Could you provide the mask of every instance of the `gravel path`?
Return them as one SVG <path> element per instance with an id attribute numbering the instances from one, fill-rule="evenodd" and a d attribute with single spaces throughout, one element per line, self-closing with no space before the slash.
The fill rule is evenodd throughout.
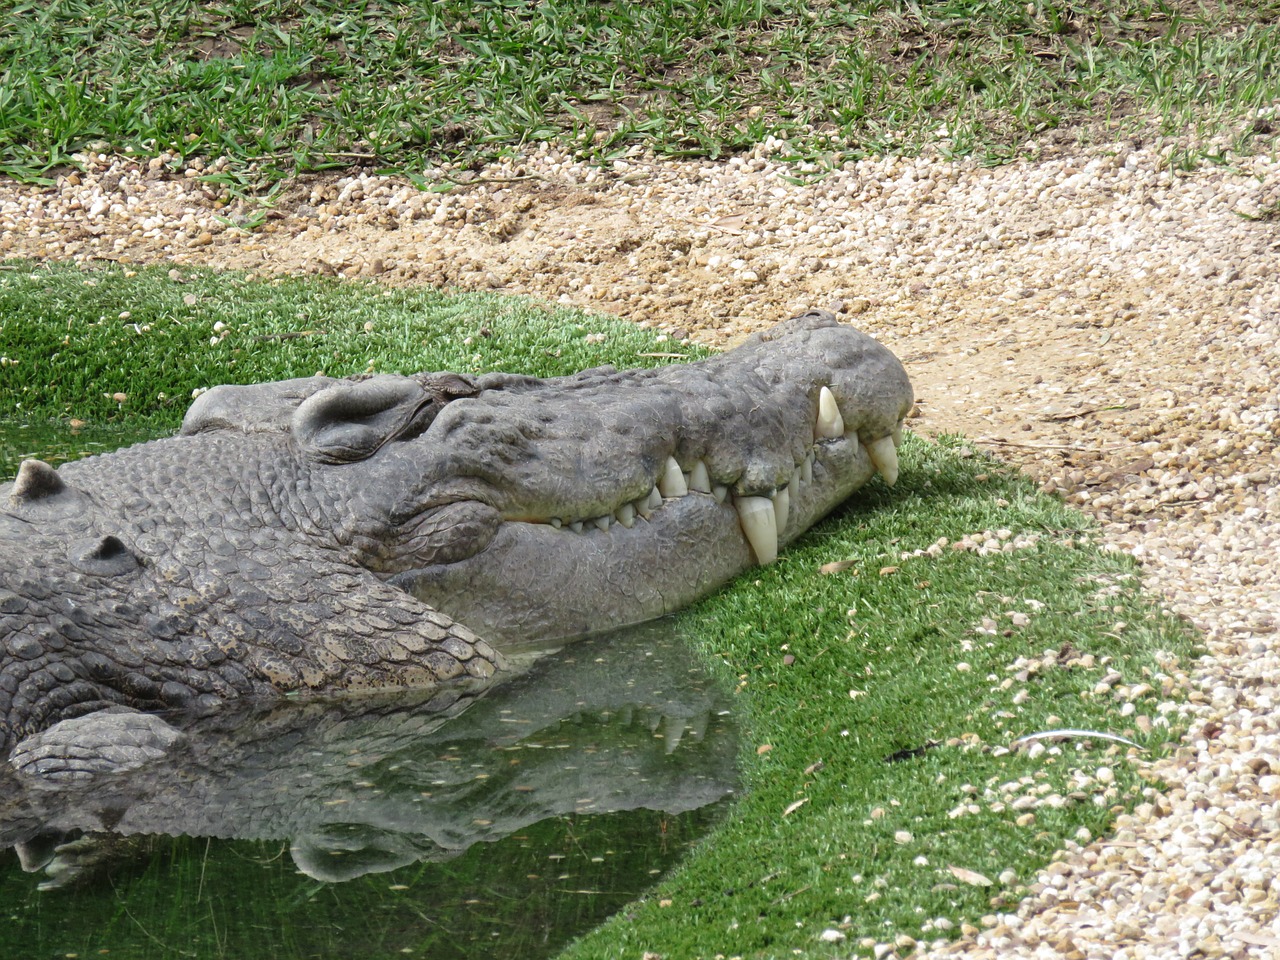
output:
<path id="1" fill-rule="evenodd" d="M 990 170 L 936 159 L 864 161 L 809 185 L 792 185 L 770 157 L 783 146 L 767 142 L 754 156 L 721 163 L 661 163 L 639 156 L 599 172 L 545 150 L 481 172 L 446 195 L 371 176 L 317 179 L 300 184 L 265 215 L 231 202 L 200 180 L 201 168 L 171 170 L 166 158 L 138 162 L 97 158 L 50 190 L 0 183 L 0 255 L 194 263 L 276 272 L 312 272 L 532 294 L 623 316 L 721 346 L 806 306 L 832 307 L 895 349 L 908 365 L 921 400 L 913 428 L 925 434 L 964 431 L 1098 518 L 1108 541 L 1142 558 L 1148 588 L 1204 632 L 1208 653 L 1188 669 L 1192 695 L 1162 709 L 1190 720 L 1190 731 L 1176 756 L 1153 765 L 1160 781 L 1108 837 L 1066 846 L 1016 910 L 952 932 L 954 940 L 874 946 L 874 951 L 981 957 L 1263 957 L 1280 955 L 1280 454 L 1280 161 L 1261 157 L 1187 173 L 1170 173 L 1161 144 L 1118 143 L 1085 150 L 1045 146 L 1039 159 Z"/>

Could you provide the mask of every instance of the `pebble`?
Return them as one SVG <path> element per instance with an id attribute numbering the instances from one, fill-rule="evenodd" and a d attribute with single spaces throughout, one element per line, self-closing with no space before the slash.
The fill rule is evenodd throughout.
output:
<path id="1" fill-rule="evenodd" d="M 1136 729 L 1185 728 L 1176 752 L 1151 764 L 1139 804 L 1100 837 L 1080 832 L 1025 887 L 1026 897 L 1003 913 L 922 921 L 922 929 L 857 940 L 871 956 L 1077 957 L 1269 956 L 1280 946 L 1280 528 L 1280 158 L 1262 152 L 1183 172 L 1172 160 L 1181 143 L 1161 137 L 1153 124 L 1150 137 L 1086 148 L 1033 142 L 1030 157 L 994 169 L 938 156 L 870 158 L 845 164 L 814 184 L 789 185 L 782 140 L 722 162 L 669 162 L 635 149 L 604 171 L 544 144 L 478 172 L 428 170 L 428 180 L 472 179 L 443 194 L 368 172 L 318 178 L 268 212 L 201 180 L 206 166 L 170 153 L 147 160 L 81 154 L 78 169 L 50 187 L 0 182 L 0 256 L 171 264 L 174 283 L 186 264 L 329 275 L 527 294 L 624 316 L 680 339 L 725 345 L 809 306 L 829 307 L 890 344 L 909 367 L 920 401 L 911 426 L 921 433 L 961 432 L 1025 470 L 1040 486 L 1097 518 L 1104 547 L 1138 557 L 1145 589 L 1202 633 L 1206 652 L 1193 663 L 1168 662 L 1160 679 L 1105 675 L 1097 688 Z M 978 791 L 953 817 L 986 803 L 1029 827 L 1040 811 L 1078 800 L 1017 783 Z M 974 531 L 901 559 L 923 563 L 947 550 L 1010 552 L 1035 546 L 1038 531 Z M 1116 802 L 1113 755 L 1095 751 L 1091 769 L 1076 770 L 1073 791 L 1105 806 Z M 1011 698 L 1048 657 L 1030 653 L 1009 671 Z M 1008 612 L 980 630 L 1021 629 L 1035 617 L 1033 608 Z M 1027 749 L 1063 755 L 1060 745 L 1036 741 Z"/>

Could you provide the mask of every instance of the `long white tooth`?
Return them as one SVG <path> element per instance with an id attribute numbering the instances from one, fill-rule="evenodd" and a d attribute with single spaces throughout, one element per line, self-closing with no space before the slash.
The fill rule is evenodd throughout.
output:
<path id="1" fill-rule="evenodd" d="M 780 535 L 785 531 L 789 515 L 790 501 L 790 489 L 785 487 L 778 490 L 772 499 L 774 508 L 776 532 Z"/>
<path id="2" fill-rule="evenodd" d="M 704 493 L 712 493 L 712 488 L 708 470 L 704 461 L 699 459 L 695 463 L 690 473 L 687 484 L 689 490 Z"/>
<path id="3" fill-rule="evenodd" d="M 670 755 L 677 749 L 685 731 L 685 721 L 682 717 L 668 716 L 664 718 L 664 742 L 666 754 Z"/>
<path id="4" fill-rule="evenodd" d="M 633 528 L 636 514 L 634 505 L 627 503 L 618 508 L 615 513 L 616 521 L 628 529 Z"/>
<path id="5" fill-rule="evenodd" d="M 662 505 L 662 496 L 655 485 L 651 490 L 648 496 L 648 505 L 651 510 L 655 510 Z"/>
<path id="6" fill-rule="evenodd" d="M 798 485 L 802 479 L 802 468 L 798 465 L 793 471 L 791 484 Z"/>
<path id="7" fill-rule="evenodd" d="M 683 496 L 689 492 L 684 475 L 677 461 L 672 457 L 668 457 L 664 472 L 658 482 L 657 488 L 663 498 L 671 498 Z"/>
<path id="8" fill-rule="evenodd" d="M 903 435 L 903 422 L 899 421 L 891 431 L 890 436 L 892 437 L 895 448 L 901 446 Z"/>
<path id="9" fill-rule="evenodd" d="M 778 532 L 773 501 L 769 497 L 746 496 L 735 498 L 734 502 L 739 515 L 741 527 L 760 565 L 767 565 L 776 559 L 778 552 Z"/>
<path id="10" fill-rule="evenodd" d="M 818 412 L 815 431 L 819 438 L 829 439 L 840 438 L 844 433 L 844 423 L 834 396 L 828 387 L 824 386 L 820 389 L 818 407 Z"/>
<path id="11" fill-rule="evenodd" d="M 801 467 L 801 479 L 806 483 L 811 483 L 813 480 L 813 465 L 815 458 L 814 452 L 810 451 L 807 455 Z"/>
<path id="12" fill-rule="evenodd" d="M 899 465 L 896 449 L 891 436 L 885 436 L 873 441 L 867 442 L 865 446 L 869 457 L 875 467 L 881 474 L 886 484 L 891 486 L 895 484 L 899 473 Z"/>
<path id="13" fill-rule="evenodd" d="M 608 531 L 613 519 L 611 515 L 605 515 L 593 519 L 592 521 L 597 528 L 602 531 Z"/>
<path id="14" fill-rule="evenodd" d="M 728 495 L 728 490 L 727 486 L 720 484 L 713 484 L 711 492 L 716 501 L 720 503 L 724 503 Z"/>
<path id="15" fill-rule="evenodd" d="M 584 525 L 582 521 L 573 521 L 568 525 L 571 531 L 575 533 L 583 533 Z"/>

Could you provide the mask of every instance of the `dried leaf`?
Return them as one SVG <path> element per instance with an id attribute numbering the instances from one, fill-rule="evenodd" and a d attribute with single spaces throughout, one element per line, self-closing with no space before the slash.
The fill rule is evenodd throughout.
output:
<path id="1" fill-rule="evenodd" d="M 1129 739 L 1119 735 L 1104 732 L 1070 728 L 1047 730 L 1025 735 L 1016 739 L 1010 743 L 1009 748 L 1015 750 L 1036 740 L 1087 739 L 1100 739 L 1112 742 L 1124 744 L 1145 751 L 1141 745 Z"/>
<path id="2" fill-rule="evenodd" d="M 962 882 L 970 885 L 986 887 L 992 885 L 992 881 L 983 874 L 964 868 L 953 865 L 948 865 L 948 869 L 952 875 Z"/>
<path id="3" fill-rule="evenodd" d="M 809 802 L 809 798 L 804 798 L 791 804 L 784 810 L 783 814 L 784 818 L 799 809 L 800 807 Z"/>
<path id="4" fill-rule="evenodd" d="M 1264 946 L 1280 946 L 1280 938 L 1264 934 L 1248 932 L 1231 932 L 1228 936 L 1248 944 Z"/>
<path id="5" fill-rule="evenodd" d="M 819 572 L 824 575 L 828 575 L 853 569 L 855 565 L 855 561 L 851 560 L 846 560 L 842 561 L 836 561 L 822 565 Z"/>
<path id="6" fill-rule="evenodd" d="M 767 753 L 773 749 L 772 744 L 762 744 L 757 747 L 757 755 L 763 755 Z"/>
<path id="7" fill-rule="evenodd" d="M 882 577 L 889 576 L 899 571 L 899 566 L 887 566 L 880 569 L 879 574 Z"/>

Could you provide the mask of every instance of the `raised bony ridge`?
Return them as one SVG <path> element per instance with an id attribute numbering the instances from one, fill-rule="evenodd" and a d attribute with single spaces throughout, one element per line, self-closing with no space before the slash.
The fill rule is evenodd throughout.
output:
<path id="1" fill-rule="evenodd" d="M 874 438 L 860 438 L 853 430 L 847 431 L 834 394 L 826 385 L 819 390 L 814 423 L 814 439 L 801 462 L 796 464 L 789 482 L 765 494 L 737 495 L 726 484 L 713 481 L 705 461 L 697 459 L 685 470 L 673 456 L 668 456 L 647 495 L 621 504 L 612 513 L 586 518 L 552 517 L 543 522 L 555 528 L 577 533 L 606 532 L 616 524 L 628 529 L 634 528 L 637 520 L 649 520 L 664 501 L 697 494 L 711 496 L 719 503 L 729 502 L 736 510 L 740 526 L 757 562 L 763 566 L 777 559 L 780 538 L 788 523 L 793 489 L 800 490 L 813 481 L 813 469 L 820 445 L 838 441 L 862 446 L 874 467 L 890 487 L 897 481 L 899 470 L 897 452 L 902 436 L 902 422 L 897 423 L 889 434 Z"/>

